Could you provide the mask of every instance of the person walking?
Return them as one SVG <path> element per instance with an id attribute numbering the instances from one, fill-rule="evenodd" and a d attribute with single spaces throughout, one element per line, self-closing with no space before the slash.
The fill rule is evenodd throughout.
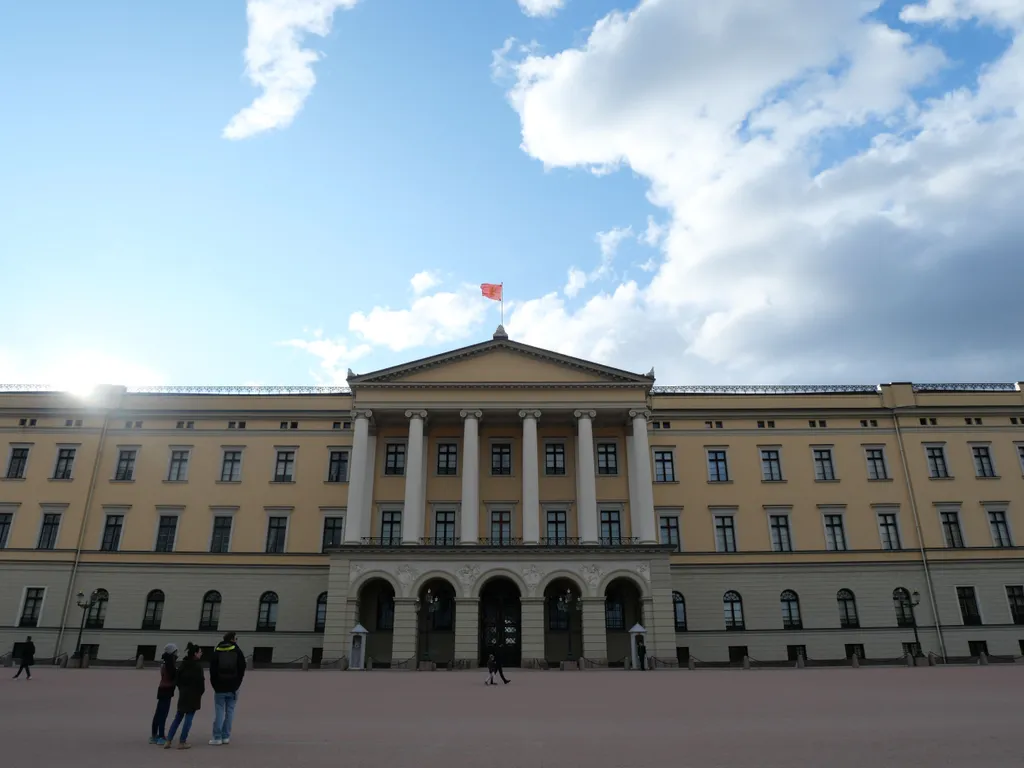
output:
<path id="1" fill-rule="evenodd" d="M 165 646 L 161 659 L 160 678 L 157 693 L 157 706 L 152 720 L 150 744 L 165 745 L 166 741 L 165 727 L 174 693 L 177 675 L 177 647 L 174 643 L 170 643 Z"/>
<path id="2" fill-rule="evenodd" d="M 35 647 L 33 642 L 31 636 L 28 636 L 23 646 L 21 653 L 20 665 L 18 670 L 13 679 L 18 679 L 22 671 L 26 672 L 27 679 L 31 680 L 31 667 L 34 663 Z"/>
<path id="3" fill-rule="evenodd" d="M 494 653 L 491 653 L 488 657 L 487 664 L 488 674 L 485 680 L 485 685 L 496 685 L 494 677 L 497 672 L 497 664 Z"/>
<path id="4" fill-rule="evenodd" d="M 238 691 L 242 682 L 246 668 L 245 656 L 236 643 L 237 637 L 235 632 L 229 632 L 224 635 L 223 640 L 215 649 L 210 661 L 210 681 L 215 692 L 214 701 L 215 707 L 213 729 L 213 736 L 209 743 L 214 746 L 226 745 L 230 743 L 234 712 L 238 697 Z"/>
<path id="5" fill-rule="evenodd" d="M 503 683 L 507 685 L 510 681 L 506 679 L 504 674 L 503 667 L 501 659 L 501 654 L 498 648 L 495 648 L 494 656 L 497 674 L 501 677 Z"/>
<path id="6" fill-rule="evenodd" d="M 178 749 L 191 749 L 187 741 L 195 713 L 201 708 L 201 700 L 205 690 L 205 677 L 200 661 L 203 653 L 199 647 L 189 642 L 186 648 L 185 657 L 182 661 L 177 674 L 178 701 L 177 712 L 166 738 L 165 749 L 170 749 L 179 726 L 182 726 Z"/>

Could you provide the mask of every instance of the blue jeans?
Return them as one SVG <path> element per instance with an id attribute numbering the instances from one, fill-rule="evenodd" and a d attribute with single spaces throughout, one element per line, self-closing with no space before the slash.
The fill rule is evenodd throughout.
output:
<path id="1" fill-rule="evenodd" d="M 172 723 L 169 731 L 167 735 L 167 741 L 172 742 L 179 726 L 183 722 L 180 740 L 180 743 L 186 743 L 190 731 L 195 712 L 183 713 L 178 711 Z"/>
<path id="2" fill-rule="evenodd" d="M 214 698 L 215 712 L 213 727 L 213 740 L 230 739 L 234 712 L 238 697 L 238 692 L 232 692 L 216 693 Z"/>
<path id="3" fill-rule="evenodd" d="M 161 698 L 157 700 L 157 707 L 153 719 L 151 729 L 151 736 L 154 738 L 164 738 L 166 723 L 172 701 L 170 697 L 166 698 Z"/>

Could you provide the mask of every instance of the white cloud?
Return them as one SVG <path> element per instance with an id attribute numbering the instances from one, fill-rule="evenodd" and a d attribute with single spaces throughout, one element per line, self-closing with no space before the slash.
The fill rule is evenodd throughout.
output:
<path id="1" fill-rule="evenodd" d="M 425 293 L 441 283 L 441 279 L 435 272 L 427 271 L 421 271 L 413 276 L 410 281 L 413 290 L 416 295 L 420 295 Z"/>
<path id="2" fill-rule="evenodd" d="M 524 14 L 531 17 L 550 17 L 554 15 L 565 6 L 567 0 L 518 0 L 519 5 Z"/>
<path id="3" fill-rule="evenodd" d="M 369 355 L 373 348 L 367 344 L 354 344 L 344 339 L 327 339 L 321 330 L 315 330 L 311 339 L 295 339 L 281 343 L 305 351 L 320 359 L 320 370 L 310 372 L 314 380 L 323 385 L 344 385 L 347 380 L 347 371 L 357 361 Z"/>
<path id="4" fill-rule="evenodd" d="M 667 232 L 667 228 L 656 221 L 654 216 L 648 216 L 647 226 L 643 234 L 639 236 L 640 241 L 651 247 L 655 247 L 659 245 Z"/>
<path id="5" fill-rule="evenodd" d="M 251 104 L 236 114 L 224 129 L 223 136 L 229 139 L 245 139 L 264 131 L 289 126 L 314 87 L 316 80 L 312 65 L 320 59 L 320 54 L 302 46 L 303 38 L 310 34 L 325 37 L 330 31 L 333 15 L 339 9 L 351 9 L 360 0 L 247 0 L 248 44 L 245 52 L 246 72 L 249 80 L 263 92 Z"/>
<path id="6" fill-rule="evenodd" d="M 579 294 L 585 286 L 588 280 L 588 274 L 575 267 L 571 267 L 568 271 L 567 282 L 563 290 L 564 294 L 570 298 L 573 298 Z"/>
<path id="7" fill-rule="evenodd" d="M 385 307 L 375 307 L 367 313 L 355 312 L 349 318 L 349 329 L 371 345 L 385 347 L 393 351 L 402 351 L 425 345 L 457 342 L 470 336 L 483 321 L 493 303 L 481 297 L 479 286 L 466 285 L 456 292 L 440 292 L 416 298 L 408 309 L 395 310 Z"/>
<path id="8" fill-rule="evenodd" d="M 952 23 L 966 20 L 976 17 L 1013 26 L 1024 24 L 1024 4 L 1019 0 L 929 0 L 925 2 L 906 6 L 901 10 L 900 19 L 908 23 L 933 23 L 937 22 Z"/>
<path id="9" fill-rule="evenodd" d="M 633 237 L 633 232 L 632 227 L 627 227 L 623 228 L 614 228 L 608 231 L 600 232 L 596 235 L 596 239 L 599 245 L 603 259 L 608 262 L 613 259 L 623 241 Z"/>

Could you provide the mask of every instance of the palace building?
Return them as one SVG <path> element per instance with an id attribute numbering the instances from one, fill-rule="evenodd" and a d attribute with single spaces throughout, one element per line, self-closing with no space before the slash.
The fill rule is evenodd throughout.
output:
<path id="1" fill-rule="evenodd" d="M 1024 640 L 1024 392 L 1021 384 L 910 384 L 750 387 L 656 386 L 654 372 L 637 374 L 516 343 L 500 329 L 486 342 L 367 374 L 350 374 L 348 388 L 100 388 L 89 397 L 7 386 L 0 400 L 0 655 L 32 635 L 40 658 L 83 651 L 103 661 L 151 657 L 167 642 L 213 645 L 225 630 L 235 630 L 257 663 L 290 662 L 305 656 L 328 665 L 346 658 L 355 625 L 366 628 L 365 651 L 374 666 L 475 665 L 496 647 L 508 665 L 543 666 L 576 659 L 589 666 L 622 666 L 629 652 L 629 629 L 643 625 L 648 654 L 663 665 L 700 661 L 892 658 L 916 649 L 949 657 L 1022 654 Z"/>

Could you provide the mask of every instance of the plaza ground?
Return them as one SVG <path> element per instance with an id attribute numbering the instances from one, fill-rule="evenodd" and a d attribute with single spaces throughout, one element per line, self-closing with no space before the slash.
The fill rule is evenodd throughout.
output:
<path id="1" fill-rule="evenodd" d="M 1021 764 L 1020 718 L 1024 684 L 1024 665 L 982 667 L 854 669 L 553 672 L 510 670 L 511 685 L 485 688 L 483 672 L 404 672 L 254 671 L 246 676 L 230 747 L 209 747 L 213 695 L 207 693 L 193 729 L 191 752 L 164 751 L 147 744 L 158 670 L 110 669 L 66 670 L 36 666 L 33 681 L 0 679 L 0 738 L 7 764 L 109 768 L 173 765 L 258 768 L 262 766 L 330 766 L 507 768 L 512 766 L 605 767 L 812 767 L 1008 766 Z"/>

